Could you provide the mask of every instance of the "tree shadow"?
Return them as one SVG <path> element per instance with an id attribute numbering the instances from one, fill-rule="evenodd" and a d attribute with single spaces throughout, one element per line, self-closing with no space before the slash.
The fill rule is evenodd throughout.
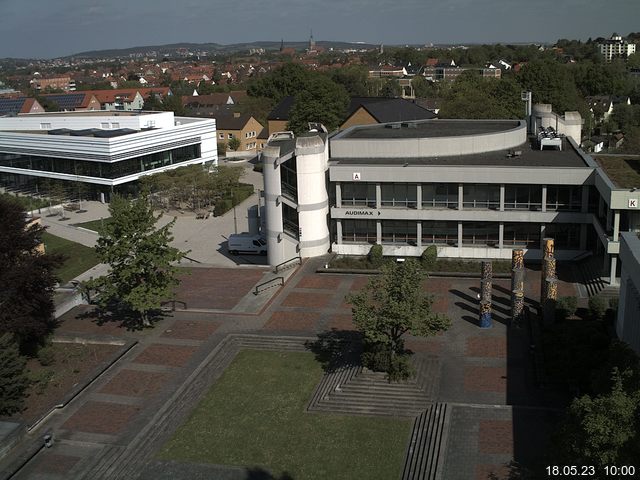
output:
<path id="1" fill-rule="evenodd" d="M 346 330 L 337 330 L 335 328 L 329 331 L 319 333 L 317 340 L 305 342 L 305 347 L 313 353 L 325 372 L 330 373 L 343 366 L 359 362 L 360 355 L 362 351 L 362 342 L 363 338 L 361 332 Z"/>
<path id="2" fill-rule="evenodd" d="M 171 314 L 160 309 L 151 310 L 147 315 L 151 326 L 145 327 L 139 314 L 127 308 L 120 304 L 113 302 L 104 307 L 96 306 L 92 309 L 84 312 L 77 315 L 76 318 L 81 319 L 88 319 L 100 326 L 112 323 L 119 323 L 118 326 L 124 328 L 129 331 L 140 331 L 146 328 L 151 328 L 157 323 Z"/>
<path id="3" fill-rule="evenodd" d="M 246 473 L 245 480 L 294 480 L 294 477 L 286 471 L 279 475 L 274 475 L 262 468 L 258 467 L 247 468 Z"/>

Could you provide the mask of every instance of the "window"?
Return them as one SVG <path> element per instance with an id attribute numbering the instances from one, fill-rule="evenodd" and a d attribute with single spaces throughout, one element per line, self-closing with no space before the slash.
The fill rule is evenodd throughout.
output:
<path id="1" fill-rule="evenodd" d="M 377 228 L 375 220 L 342 220 L 342 241 L 345 243 L 368 243 L 372 244 L 377 242 Z"/>
<path id="2" fill-rule="evenodd" d="M 227 138 L 230 139 L 234 138 L 234 135 L 232 133 L 228 133 L 228 134 Z"/>
<path id="3" fill-rule="evenodd" d="M 540 244 L 540 225 L 536 223 L 504 223 L 503 245 L 507 246 L 533 248 L 539 248 Z"/>
<path id="4" fill-rule="evenodd" d="M 450 208 L 457 209 L 458 205 L 458 184 L 451 184 L 443 183 L 441 184 L 422 184 L 422 204 L 423 208 Z"/>
<path id="5" fill-rule="evenodd" d="M 101 129 L 109 129 L 109 123 L 107 122 L 101 122 Z"/>
<path id="6" fill-rule="evenodd" d="M 579 211 L 581 208 L 581 186 L 555 186 L 547 186 L 547 210 L 566 211 Z"/>
<path id="7" fill-rule="evenodd" d="M 120 123 L 118 122 L 112 122 L 111 124 L 111 128 L 115 129 L 119 129 L 120 127 Z"/>
<path id="8" fill-rule="evenodd" d="M 367 206 L 373 208 L 376 206 L 376 186 L 372 183 L 343 183 L 341 188 L 342 200 L 342 206 Z"/>
<path id="9" fill-rule="evenodd" d="M 223 133 L 219 133 L 219 139 L 223 139 L 222 140 L 225 138 L 225 134 Z"/>
<path id="10" fill-rule="evenodd" d="M 541 210 L 542 192 L 541 186 L 537 185 L 505 185 L 505 210 Z"/>
<path id="11" fill-rule="evenodd" d="M 497 185 L 464 185 L 463 204 L 463 208 L 494 209 L 498 209 L 500 202 L 500 187 Z"/>
<path id="12" fill-rule="evenodd" d="M 447 221 L 422 221 L 422 244 L 444 244 L 453 245 L 458 242 L 458 226 L 457 222 Z"/>
<path id="13" fill-rule="evenodd" d="M 40 126 L 41 129 L 51 129 L 51 123 L 41 123 Z"/>
<path id="14" fill-rule="evenodd" d="M 298 240 L 299 233 L 298 212 L 293 208 L 288 205 L 283 203 L 282 205 L 283 223 L 283 231 Z"/>
<path id="15" fill-rule="evenodd" d="M 497 245 L 499 241 L 499 224 L 494 222 L 464 222 L 462 227 L 463 233 L 462 237 L 463 245 L 470 245 L 493 246 Z"/>
<path id="16" fill-rule="evenodd" d="M 281 188 L 282 194 L 296 202 L 297 200 L 297 164 L 295 157 L 285 162 L 280 166 L 281 176 Z"/>
<path id="17" fill-rule="evenodd" d="M 548 237 L 554 238 L 555 247 L 577 250 L 579 249 L 580 224 L 547 224 L 545 231 L 545 236 Z"/>
<path id="18" fill-rule="evenodd" d="M 417 237 L 417 225 L 415 221 L 395 220 L 384 220 L 381 222 L 382 226 L 382 244 L 393 244 L 416 245 Z"/>
<path id="19" fill-rule="evenodd" d="M 417 196 L 417 184 L 412 184 L 399 183 L 395 184 L 383 184 L 381 187 L 381 205 L 386 207 L 409 208 L 416 208 Z"/>

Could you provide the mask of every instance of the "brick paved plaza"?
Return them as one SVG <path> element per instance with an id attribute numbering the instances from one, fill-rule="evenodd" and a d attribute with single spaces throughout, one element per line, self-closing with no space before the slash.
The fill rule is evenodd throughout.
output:
<path id="1" fill-rule="evenodd" d="M 135 464 L 138 470 L 127 472 L 127 479 L 161 470 L 154 462 L 153 453 L 170 432 L 153 437 L 150 429 L 159 411 L 170 412 L 178 394 L 204 375 L 207 379 L 195 383 L 213 383 L 222 372 L 207 372 L 207 363 L 227 336 L 236 333 L 264 336 L 284 335 L 312 337 L 322 332 L 354 329 L 350 308 L 344 299 L 347 294 L 361 289 L 368 280 L 368 276 L 315 273 L 316 268 L 324 264 L 324 259 L 309 260 L 290 275 L 285 287 L 264 293 L 273 297 L 257 311 L 241 312 L 243 302 L 254 301 L 252 288 L 264 278 L 265 270 L 260 268 L 193 268 L 178 290 L 178 299 L 188 304 L 186 312 L 179 310 L 165 316 L 151 330 L 128 331 L 116 322 L 98 323 L 87 313 L 87 307 L 79 307 L 63 317 L 58 333 L 92 339 L 138 341 L 137 345 L 67 407 L 52 416 L 40 431 L 52 430 L 58 440 L 53 448 L 43 450 L 14 478 L 81 478 L 89 472 L 99 472 L 101 459 L 118 458 L 144 434 L 150 437 Z M 434 295 L 434 311 L 448 314 L 453 321 L 451 329 L 445 333 L 428 339 L 407 337 L 406 346 L 418 357 L 430 358 L 436 367 L 428 380 L 433 384 L 437 402 L 447 403 L 451 408 L 444 459 L 445 479 L 486 479 L 491 473 L 506 479 L 506 464 L 512 460 L 535 461 L 554 418 L 545 408 L 553 405 L 553 400 L 534 387 L 532 366 L 528 354 L 528 332 L 508 330 L 510 280 L 494 280 L 494 327 L 482 331 L 478 326 L 479 279 L 435 278 L 425 280 L 424 290 Z M 539 272 L 527 271 L 527 302 L 534 305 L 539 287 Z M 576 294 L 574 284 L 561 282 L 560 295 Z M 194 393 L 180 404 L 191 408 L 197 404 L 198 395 Z M 239 473 L 219 467 L 231 478 L 245 478 Z M 168 424 L 178 424 L 185 420 L 179 417 Z M 520 442 L 528 442 L 526 450 Z"/>

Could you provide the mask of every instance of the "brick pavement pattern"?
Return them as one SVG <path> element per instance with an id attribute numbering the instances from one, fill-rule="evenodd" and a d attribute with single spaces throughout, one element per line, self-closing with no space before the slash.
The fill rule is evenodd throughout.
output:
<path id="1" fill-rule="evenodd" d="M 276 311 L 271 316 L 264 328 L 267 330 L 281 331 L 299 331 L 310 332 L 315 330 L 318 321 L 320 317 L 319 313 L 304 312 Z"/>
<path id="2" fill-rule="evenodd" d="M 199 340 L 204 340 L 210 337 L 220 326 L 222 322 L 210 320 L 190 320 L 176 320 L 167 328 L 162 333 L 162 337 L 178 339 Z"/>
<path id="3" fill-rule="evenodd" d="M 488 357 L 505 358 L 507 354 L 507 341 L 506 337 L 473 337 L 466 340 L 466 355 L 472 357 Z"/>
<path id="4" fill-rule="evenodd" d="M 141 407 L 135 406 L 103 402 L 90 401 L 86 403 L 63 424 L 62 428 L 76 431 L 111 435 L 121 433 L 127 426 L 131 420 L 141 409 Z"/>
<path id="5" fill-rule="evenodd" d="M 468 366 L 465 370 L 464 385 L 464 389 L 469 392 L 490 392 L 501 393 L 506 392 L 507 384 L 507 371 L 506 367 L 494 367 Z"/>
<path id="6" fill-rule="evenodd" d="M 513 425 L 512 421 L 506 420 L 483 420 L 479 422 L 478 444 L 479 442 L 479 452 L 493 454 L 513 454 Z"/>
<path id="7" fill-rule="evenodd" d="M 184 366 L 195 352 L 198 347 L 174 345 L 151 344 L 133 360 L 137 363 L 163 365 L 178 367 Z"/>
<path id="8" fill-rule="evenodd" d="M 310 293 L 293 291 L 293 292 L 288 294 L 281 305 L 288 307 L 322 308 L 327 306 L 333 294 L 317 293 Z"/>
<path id="9" fill-rule="evenodd" d="M 160 389 L 168 380 L 169 374 L 157 372 L 149 372 L 127 369 L 122 369 L 104 386 L 99 391 L 102 393 L 116 395 L 126 395 L 131 396 L 146 397 L 157 393 Z"/>

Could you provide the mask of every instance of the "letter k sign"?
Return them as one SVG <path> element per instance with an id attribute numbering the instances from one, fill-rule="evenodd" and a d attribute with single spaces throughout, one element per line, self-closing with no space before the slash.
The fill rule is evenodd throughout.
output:
<path id="1" fill-rule="evenodd" d="M 628 208 L 638 208 L 638 199 L 628 199 Z"/>

